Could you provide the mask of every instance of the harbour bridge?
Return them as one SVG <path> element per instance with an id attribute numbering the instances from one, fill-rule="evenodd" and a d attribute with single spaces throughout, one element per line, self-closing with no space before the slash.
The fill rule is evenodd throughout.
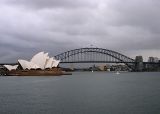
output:
<path id="1" fill-rule="evenodd" d="M 100 48 L 78 48 L 80 49 L 76 49 L 64 52 L 55 56 L 56 59 L 61 60 L 61 63 L 122 63 L 126 64 L 129 68 L 134 69 L 135 65 L 135 60 L 122 54 L 118 52 L 106 49 Z"/>

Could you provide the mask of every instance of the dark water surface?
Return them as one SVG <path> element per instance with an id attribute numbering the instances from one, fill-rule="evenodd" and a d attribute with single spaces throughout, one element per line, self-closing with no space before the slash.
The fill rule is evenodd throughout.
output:
<path id="1" fill-rule="evenodd" d="M 54 77 L 0 77 L 0 114 L 160 114 L 160 73 L 122 73 L 118 75 L 114 73 L 98 72 L 90 73 L 92 72 L 77 72 L 70 76 Z"/>

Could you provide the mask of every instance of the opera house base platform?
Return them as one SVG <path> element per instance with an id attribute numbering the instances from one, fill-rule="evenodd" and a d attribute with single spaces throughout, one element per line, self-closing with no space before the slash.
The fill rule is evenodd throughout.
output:
<path id="1" fill-rule="evenodd" d="M 57 76 L 68 75 L 72 75 L 72 73 L 67 72 L 63 71 L 59 68 L 52 68 L 54 69 L 40 70 L 14 70 L 6 72 L 6 76 Z"/>

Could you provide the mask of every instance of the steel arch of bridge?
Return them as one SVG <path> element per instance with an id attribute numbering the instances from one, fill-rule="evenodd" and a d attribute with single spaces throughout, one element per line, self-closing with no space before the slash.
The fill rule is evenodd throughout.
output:
<path id="1" fill-rule="evenodd" d="M 135 63 L 135 60 L 126 56 L 122 54 L 111 50 L 100 48 L 79 48 L 81 49 L 76 49 L 64 52 L 64 53 L 59 54 L 55 56 L 56 59 L 61 60 L 61 63 L 124 63 L 129 66 L 131 65 L 129 64 Z M 91 54 L 91 53 L 101 54 L 107 56 L 105 57 L 110 57 L 110 60 L 92 60 L 89 58 L 85 59 L 87 60 L 82 60 L 82 57 L 79 57 L 76 61 L 74 58 L 75 55 L 79 55 L 82 56 L 82 54 Z M 94 54 L 93 55 L 92 59 L 93 57 L 94 59 Z"/>

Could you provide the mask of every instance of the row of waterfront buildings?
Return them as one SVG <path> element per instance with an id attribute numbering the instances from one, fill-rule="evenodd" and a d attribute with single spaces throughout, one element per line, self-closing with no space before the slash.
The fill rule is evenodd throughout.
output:
<path id="1" fill-rule="evenodd" d="M 99 71 L 141 71 L 139 72 L 146 71 L 160 71 L 160 61 L 158 57 L 150 57 L 149 56 L 148 61 L 144 62 L 143 57 L 141 56 L 136 56 L 135 59 L 135 63 L 129 63 L 132 67 L 134 69 L 130 69 L 126 64 L 119 63 L 119 64 L 95 64 L 87 68 L 72 68 L 72 71 L 92 71 L 90 70 Z"/>
<path id="2" fill-rule="evenodd" d="M 160 59 L 157 57 L 149 57 L 147 62 L 144 62 L 143 57 L 141 56 L 136 56 L 135 61 L 136 62 L 135 66 L 135 70 L 138 71 L 160 71 Z"/>

